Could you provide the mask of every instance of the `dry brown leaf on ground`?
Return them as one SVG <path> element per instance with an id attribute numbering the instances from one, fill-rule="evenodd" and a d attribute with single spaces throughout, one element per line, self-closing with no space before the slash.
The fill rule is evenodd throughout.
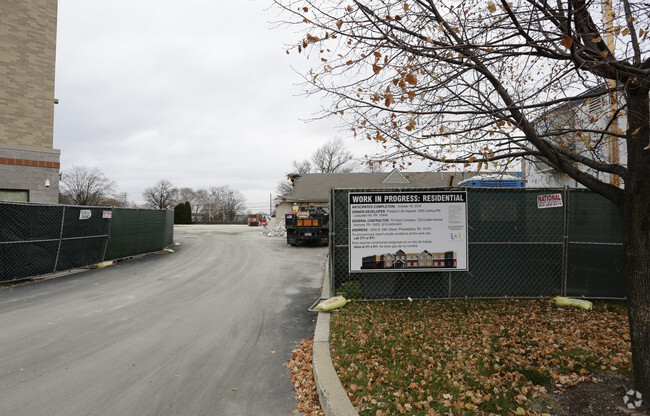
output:
<path id="1" fill-rule="evenodd" d="M 293 384 L 298 407 L 297 411 L 304 415 L 317 416 L 324 416 L 320 405 L 313 374 L 312 360 L 313 342 L 313 337 L 301 341 L 293 351 L 292 357 L 285 365 L 290 369 L 291 375 L 291 381 Z"/>

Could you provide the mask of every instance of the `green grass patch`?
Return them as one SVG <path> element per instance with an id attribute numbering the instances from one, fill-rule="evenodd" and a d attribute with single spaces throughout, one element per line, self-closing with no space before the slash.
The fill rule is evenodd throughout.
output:
<path id="1" fill-rule="evenodd" d="M 363 299 L 364 297 L 362 288 L 360 282 L 356 281 L 349 281 L 344 283 L 337 288 L 337 293 L 344 293 L 345 299 Z"/>
<path id="2" fill-rule="evenodd" d="M 548 387 L 552 385 L 552 380 L 550 375 L 548 371 L 541 370 L 531 367 L 526 368 L 515 368 L 514 371 L 516 371 L 523 375 L 525 378 L 535 385 Z"/>
<path id="3" fill-rule="evenodd" d="M 546 300 L 460 301 L 439 301 L 389 302 L 354 302 L 333 315 L 331 326 L 331 343 L 332 357 L 340 378 L 360 415 L 393 414 L 419 415 L 436 414 L 469 415 L 508 414 L 518 409 L 531 410 L 537 401 L 558 384 L 579 382 L 598 372 L 621 374 L 631 371 L 629 344 L 625 339 L 628 330 L 625 309 L 619 305 L 610 306 L 600 305 L 593 311 L 570 308 L 558 308 Z"/>

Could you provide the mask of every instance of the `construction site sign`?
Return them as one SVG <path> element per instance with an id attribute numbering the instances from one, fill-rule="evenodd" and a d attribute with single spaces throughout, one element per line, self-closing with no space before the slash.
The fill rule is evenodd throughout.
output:
<path id="1" fill-rule="evenodd" d="M 468 269 L 467 202 L 467 191 L 417 191 L 383 192 L 358 192 L 350 191 L 348 196 L 349 210 L 350 272 L 404 271 L 462 271 Z"/>

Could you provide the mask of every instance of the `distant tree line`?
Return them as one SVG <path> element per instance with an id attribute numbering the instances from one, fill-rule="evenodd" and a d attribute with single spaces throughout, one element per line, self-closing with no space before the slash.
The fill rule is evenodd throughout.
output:
<path id="1" fill-rule="evenodd" d="M 142 195 L 148 207 L 161 209 L 175 207 L 182 204 L 184 208 L 179 208 L 184 214 L 180 214 L 185 222 L 189 211 L 190 222 L 212 223 L 233 222 L 238 214 L 243 214 L 246 209 L 246 199 L 241 192 L 232 188 L 228 185 L 220 186 L 212 186 L 206 189 L 202 188 L 195 190 L 189 187 L 175 188 L 170 181 L 162 179 L 154 186 L 145 189 Z"/>
<path id="2" fill-rule="evenodd" d="M 246 210 L 246 199 L 243 194 L 227 185 L 195 189 L 186 187 L 177 189 L 168 179 L 161 179 L 154 185 L 145 189 L 142 195 L 146 207 L 154 209 L 175 209 L 175 223 L 185 224 L 195 222 L 207 223 L 228 222 L 233 222 L 238 215 L 243 214 Z M 100 169 L 75 166 L 62 172 L 59 203 L 70 205 L 132 207 L 137 206 L 127 200 L 127 193 L 117 193 L 117 187 L 115 182 L 106 177 Z"/>

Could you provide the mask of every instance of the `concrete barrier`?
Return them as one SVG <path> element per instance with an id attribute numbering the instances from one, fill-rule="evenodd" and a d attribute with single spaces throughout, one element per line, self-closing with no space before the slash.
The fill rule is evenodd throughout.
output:
<path id="1" fill-rule="evenodd" d="M 314 337 L 313 350 L 313 360 L 312 364 L 316 387 L 322 409 L 326 416 L 358 416 L 358 414 L 352 405 L 339 379 L 331 359 L 330 348 L 329 344 L 330 312 L 319 312 L 318 315 Z M 323 278 L 323 285 L 321 297 L 325 299 L 329 298 L 333 295 L 330 290 L 329 271 L 329 261 L 327 261 Z"/>

